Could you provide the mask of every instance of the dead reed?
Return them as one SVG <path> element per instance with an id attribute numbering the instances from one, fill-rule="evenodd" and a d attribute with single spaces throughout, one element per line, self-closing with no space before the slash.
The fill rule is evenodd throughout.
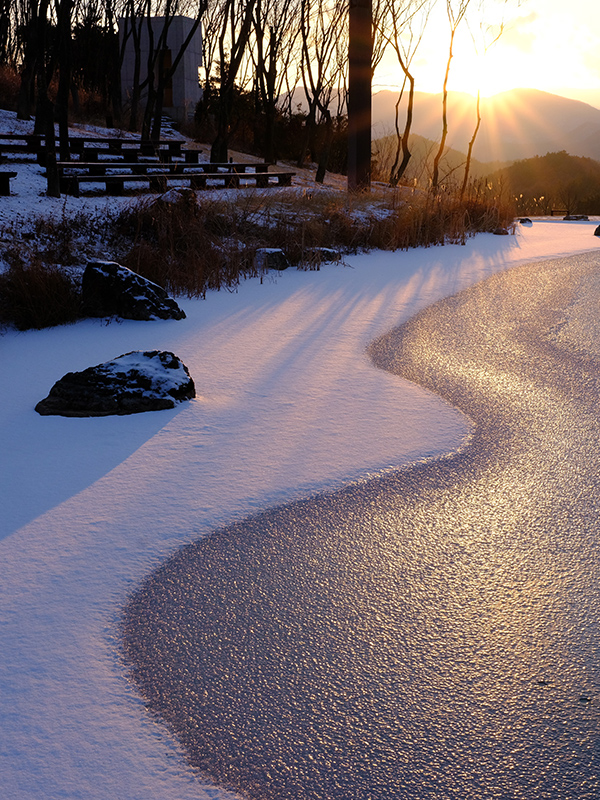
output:
<path id="1" fill-rule="evenodd" d="M 368 195 L 350 197 L 344 192 L 332 190 L 276 192 L 240 192 L 233 198 L 220 200 L 187 190 L 172 191 L 160 198 L 143 198 L 118 213 L 98 219 L 85 214 L 48 219 L 35 219 L 0 231 L 2 240 L 19 239 L 3 255 L 6 270 L 0 273 L 0 322 L 21 328 L 40 328 L 74 320 L 79 312 L 78 284 L 69 273 L 69 268 L 81 271 L 87 259 L 100 257 L 116 260 L 163 287 L 171 294 L 204 297 L 207 291 L 233 287 L 247 277 L 259 274 L 255 256 L 258 247 L 282 248 L 291 264 L 303 269 L 319 269 L 324 248 L 342 254 L 375 249 L 396 250 L 465 242 L 470 235 L 508 225 L 514 217 L 513 208 L 482 192 L 461 202 L 456 193 L 442 191 L 436 194 L 400 186 L 393 190 L 381 188 Z"/>

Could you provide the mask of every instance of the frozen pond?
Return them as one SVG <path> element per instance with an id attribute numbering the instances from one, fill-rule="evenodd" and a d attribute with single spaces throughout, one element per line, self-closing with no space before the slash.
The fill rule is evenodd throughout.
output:
<path id="1" fill-rule="evenodd" d="M 135 678 L 151 708 L 165 719 L 185 747 L 190 763 L 219 784 L 259 800 L 376 800 L 408 798 L 596 798 L 600 793 L 600 556 L 599 429 L 600 347 L 596 318 L 600 297 L 599 256 L 585 255 L 512 269 L 431 307 L 372 345 L 374 362 L 441 394 L 477 423 L 471 441 L 461 452 L 315 498 L 274 509 L 186 547 L 148 579 L 127 608 L 124 635 Z"/>

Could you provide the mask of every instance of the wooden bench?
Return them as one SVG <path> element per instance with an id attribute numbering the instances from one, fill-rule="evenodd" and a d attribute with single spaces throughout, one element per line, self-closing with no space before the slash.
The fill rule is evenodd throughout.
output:
<path id="1" fill-rule="evenodd" d="M 231 162 L 221 163 L 199 162 L 180 160 L 159 159 L 155 158 L 141 161 L 136 159 L 129 162 L 125 161 L 101 160 L 93 159 L 89 161 L 78 160 L 56 163 L 60 174 L 69 171 L 76 171 L 92 175 L 103 175 L 108 170 L 130 170 L 135 174 L 142 174 L 148 170 L 157 170 L 175 172 L 181 172 L 189 169 L 226 175 L 232 174 L 237 175 L 259 173 L 267 173 L 270 165 L 264 162 L 252 163 L 235 163 Z"/>
<path id="2" fill-rule="evenodd" d="M 10 195 L 10 179 L 16 177 L 18 173 L 15 171 L 0 171 L 0 196 L 6 196 Z"/>
<path id="3" fill-rule="evenodd" d="M 189 181 L 190 188 L 195 189 L 214 188 L 208 182 L 216 183 L 227 188 L 238 188 L 242 182 L 255 184 L 257 188 L 267 188 L 271 186 L 290 186 L 294 172 L 270 172 L 266 171 L 237 173 L 232 171 L 206 171 L 203 167 L 189 166 L 179 163 L 174 164 L 167 171 L 157 165 L 146 165 L 137 163 L 128 165 L 132 171 L 128 172 L 108 173 L 104 164 L 93 164 L 94 172 L 77 173 L 65 168 L 74 166 L 78 162 L 62 162 L 60 166 L 60 191 L 75 196 L 80 196 L 81 184 L 104 183 L 106 193 L 118 195 L 123 193 L 125 182 L 147 182 L 152 191 L 165 192 L 170 181 Z"/>
<path id="4" fill-rule="evenodd" d="M 89 153 L 95 151 L 99 153 L 119 154 L 124 150 L 134 149 L 142 155 L 153 155 L 165 150 L 173 157 L 182 157 L 182 146 L 186 143 L 185 140 L 163 140 L 155 141 L 130 138 L 100 137 L 81 137 L 69 137 L 70 150 L 75 154 Z"/>
<path id="5" fill-rule="evenodd" d="M 88 161 L 97 160 L 99 156 L 109 155 L 137 160 L 141 156 L 153 156 L 163 160 L 170 160 L 177 157 L 185 159 L 186 163 L 197 163 L 200 150 L 184 150 L 185 140 L 161 140 L 157 142 L 132 138 L 96 137 L 76 136 L 69 138 L 69 149 L 72 154 Z M 45 165 L 45 136 L 34 134 L 0 134 L 0 155 L 9 154 L 36 155 L 39 164 Z M 56 148 L 59 153 L 59 140 L 57 139 Z"/>
<path id="6" fill-rule="evenodd" d="M 5 134 L 0 134 L 0 154 L 8 153 L 21 154 L 38 154 L 43 144 L 43 137 L 39 135 L 29 134 Z"/>

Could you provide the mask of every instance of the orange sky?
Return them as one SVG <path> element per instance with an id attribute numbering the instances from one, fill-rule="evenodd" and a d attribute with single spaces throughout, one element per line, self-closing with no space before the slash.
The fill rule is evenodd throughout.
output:
<path id="1" fill-rule="evenodd" d="M 484 96 L 516 88 L 534 88 L 585 101 L 600 108 L 600 20 L 597 0 L 524 0 L 519 4 L 515 0 L 505 3 L 500 0 L 488 0 L 483 25 L 497 25 L 503 18 L 505 27 L 502 36 L 481 58 L 477 56 L 474 40 L 480 40 L 480 17 L 477 13 L 478 0 L 472 0 L 473 11 L 469 26 L 463 22 L 458 32 L 450 76 L 449 89 L 475 94 L 479 88 Z M 429 19 L 425 36 L 413 64 L 417 91 L 441 92 L 448 49 L 449 31 L 445 0 L 439 0 Z M 395 56 L 390 54 L 376 73 L 374 89 L 392 88 L 398 78 Z"/>

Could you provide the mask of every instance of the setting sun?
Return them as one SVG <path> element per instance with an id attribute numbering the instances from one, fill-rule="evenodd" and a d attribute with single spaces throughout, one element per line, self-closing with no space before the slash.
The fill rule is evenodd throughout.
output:
<path id="1" fill-rule="evenodd" d="M 520 4 L 498 2 L 487 6 L 484 18 L 474 10 L 469 20 L 462 23 L 457 32 L 449 80 L 449 89 L 474 95 L 479 91 L 485 97 L 520 87 L 533 88 L 582 100 L 600 108 L 600 55 L 598 30 L 588 23 L 596 16 L 596 5 L 589 0 L 575 0 L 576 9 L 566 9 L 561 0 L 526 0 Z M 449 42 L 449 28 L 444 3 L 439 3 L 432 11 L 424 38 L 414 58 L 413 67 L 417 90 L 436 93 L 441 92 Z M 384 59 L 375 75 L 375 90 L 397 87 L 399 70 L 392 54 Z M 502 26 L 503 30 L 497 41 L 490 45 Z"/>

